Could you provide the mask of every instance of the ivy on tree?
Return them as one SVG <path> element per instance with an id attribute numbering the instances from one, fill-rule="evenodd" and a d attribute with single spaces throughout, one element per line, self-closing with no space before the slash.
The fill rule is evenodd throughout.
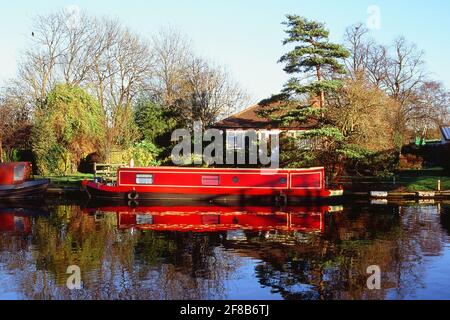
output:
<path id="1" fill-rule="evenodd" d="M 100 149 L 104 138 L 105 116 L 101 107 L 97 100 L 79 87 L 67 84 L 57 84 L 35 111 L 35 122 L 32 134 L 32 146 L 39 172 L 44 175 L 61 175 L 75 173 L 81 160 L 91 153 Z"/>

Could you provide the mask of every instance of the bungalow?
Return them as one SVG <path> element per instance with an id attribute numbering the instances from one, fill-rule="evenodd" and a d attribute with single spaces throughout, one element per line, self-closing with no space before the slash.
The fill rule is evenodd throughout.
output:
<path id="1" fill-rule="evenodd" d="M 314 119 L 310 119 L 304 123 L 292 123 L 286 126 L 276 124 L 271 119 L 262 117 L 259 114 L 260 111 L 267 107 L 266 105 L 258 104 L 247 108 L 233 115 L 218 122 L 211 126 L 213 128 L 223 130 L 226 134 L 226 140 L 228 145 L 234 145 L 236 149 L 245 149 L 245 135 L 247 130 L 254 130 L 258 135 L 262 134 L 277 133 L 282 135 L 284 134 L 293 137 L 297 136 L 301 132 L 303 133 L 316 127 L 318 122 Z M 304 148 L 308 148 L 310 144 L 310 141 L 304 139 L 299 141 L 299 147 Z"/>

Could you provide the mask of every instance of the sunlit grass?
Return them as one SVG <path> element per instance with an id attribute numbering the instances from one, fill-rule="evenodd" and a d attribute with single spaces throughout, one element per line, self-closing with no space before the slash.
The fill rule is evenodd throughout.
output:
<path id="1" fill-rule="evenodd" d="M 76 173 L 71 175 L 65 176 L 35 176 L 36 179 L 49 179 L 53 185 L 70 187 L 71 186 L 79 186 L 82 181 L 86 179 L 90 180 L 93 179 L 93 174 Z"/>
<path id="2" fill-rule="evenodd" d="M 405 185 L 406 189 L 410 191 L 428 191 L 437 190 L 438 182 L 438 180 L 441 180 L 441 190 L 450 190 L 450 177 L 434 177 L 436 176 L 429 177 L 426 176 L 422 177 L 416 177 L 418 178 L 412 180 Z"/>

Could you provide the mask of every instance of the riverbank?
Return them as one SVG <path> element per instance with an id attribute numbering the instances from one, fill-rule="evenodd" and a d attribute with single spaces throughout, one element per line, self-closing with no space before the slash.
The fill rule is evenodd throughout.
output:
<path id="1" fill-rule="evenodd" d="M 440 168 L 429 168 L 431 169 L 415 170 L 405 170 L 397 172 L 396 174 L 388 177 L 352 176 L 341 177 L 338 184 L 346 190 L 354 192 L 387 191 L 401 193 L 415 193 L 421 191 L 450 191 L 450 176 Z"/>
<path id="2" fill-rule="evenodd" d="M 50 183 L 47 192 L 48 195 L 53 196 L 82 196 L 83 192 L 81 189 L 81 182 L 86 179 L 92 180 L 94 176 L 93 174 L 86 174 L 78 173 L 73 175 L 63 176 L 52 176 L 48 177 L 40 176 L 35 176 L 35 179 L 46 179 L 50 180 Z"/>

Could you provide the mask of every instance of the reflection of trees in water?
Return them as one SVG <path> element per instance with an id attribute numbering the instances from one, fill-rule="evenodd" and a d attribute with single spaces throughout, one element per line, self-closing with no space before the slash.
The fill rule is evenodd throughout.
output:
<path id="1" fill-rule="evenodd" d="M 118 231 L 115 215 L 90 216 L 83 214 L 77 206 L 59 206 L 52 209 L 51 216 L 34 219 L 32 236 L 26 240 L 2 235 L 0 246 L 2 260 L 15 274 L 16 284 L 24 298 L 31 299 L 193 299 L 221 298 L 225 295 L 223 282 L 238 265 L 232 255 L 217 248 L 219 236 L 198 235 L 186 233 L 178 233 L 164 234 L 150 231 L 146 232 L 132 230 Z M 66 271 L 69 265 L 78 265 L 82 272 L 83 289 L 78 291 L 69 291 L 66 287 L 67 276 Z"/>
<path id="2" fill-rule="evenodd" d="M 225 252 L 218 247 L 220 244 L 221 234 L 180 233 L 174 232 L 165 233 L 150 231 L 143 235 L 136 247 L 136 257 L 143 265 L 156 266 L 157 275 L 155 285 L 161 289 L 159 299 L 192 299 L 225 298 L 225 291 L 224 282 L 236 269 L 239 265 L 238 260 L 230 253 Z M 155 254 L 154 248 L 163 248 L 164 254 Z M 155 241 L 163 241 L 163 247 L 154 245 Z"/>
<path id="3" fill-rule="evenodd" d="M 424 270 L 423 255 L 436 255 L 441 252 L 443 240 L 436 207 L 418 207 L 397 208 L 389 207 L 354 208 L 332 216 L 326 222 L 326 232 L 320 236 L 311 235 L 309 241 L 291 245 L 268 241 L 259 234 L 247 234 L 247 243 L 243 244 L 230 242 L 225 246 L 238 249 L 242 255 L 254 257 L 263 261 L 256 268 L 255 272 L 261 284 L 270 287 L 287 299 L 366 299 L 403 298 L 414 293 L 415 288 L 421 285 L 421 279 Z M 368 290 L 366 284 L 367 277 L 366 268 L 371 265 L 379 265 L 382 271 L 382 290 Z"/>

